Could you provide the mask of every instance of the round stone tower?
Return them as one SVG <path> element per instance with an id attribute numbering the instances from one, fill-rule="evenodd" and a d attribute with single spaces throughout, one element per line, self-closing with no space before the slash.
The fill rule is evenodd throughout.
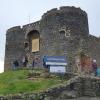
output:
<path id="1" fill-rule="evenodd" d="M 40 23 L 40 37 L 42 42 L 41 43 L 40 48 L 41 56 L 47 55 L 52 56 L 66 56 L 68 59 L 69 66 L 74 64 L 75 55 L 79 49 L 82 43 L 81 43 L 83 39 L 89 35 L 88 22 L 87 13 L 79 8 L 71 7 L 66 6 L 68 7 L 61 7 L 59 10 L 56 8 L 49 11 L 43 15 L 41 20 Z"/>
<path id="2" fill-rule="evenodd" d="M 41 49 L 43 53 L 41 54 L 56 55 L 65 55 L 69 49 L 73 48 L 75 47 L 70 47 L 72 46 L 68 44 L 72 44 L 78 41 L 76 40 L 81 37 L 86 37 L 89 33 L 88 24 L 88 20 L 86 12 L 80 9 L 81 8 L 69 7 L 61 7 L 58 11 L 56 8 L 49 11 L 43 15 L 41 20 L 40 23 L 41 37 L 43 41 L 42 49 Z M 77 41 L 74 41 L 75 40 Z"/>

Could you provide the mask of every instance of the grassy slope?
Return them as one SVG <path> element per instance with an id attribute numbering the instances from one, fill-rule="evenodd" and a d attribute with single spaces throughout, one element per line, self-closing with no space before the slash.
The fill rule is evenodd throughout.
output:
<path id="1" fill-rule="evenodd" d="M 17 71 L 12 71 L 6 72 L 2 74 L 0 74 L 0 92 L 1 96 L 3 93 L 4 95 L 7 94 L 24 93 L 22 92 L 37 92 L 45 90 L 48 88 L 50 88 L 63 82 L 61 81 L 63 80 L 59 80 L 61 79 L 57 77 L 47 78 L 42 78 L 44 77 L 40 78 L 36 78 L 33 80 L 29 80 L 28 81 L 27 76 L 29 72 L 28 70 L 19 70 Z"/>

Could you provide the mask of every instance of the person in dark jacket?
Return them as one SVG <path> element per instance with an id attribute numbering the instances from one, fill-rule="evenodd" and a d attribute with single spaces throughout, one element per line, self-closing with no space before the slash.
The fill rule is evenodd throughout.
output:
<path id="1" fill-rule="evenodd" d="M 32 65 L 33 69 L 35 64 L 35 59 L 33 58 Z"/>
<path id="2" fill-rule="evenodd" d="M 14 61 L 13 62 L 13 70 L 16 70 L 19 66 L 19 62 L 16 60 Z"/>

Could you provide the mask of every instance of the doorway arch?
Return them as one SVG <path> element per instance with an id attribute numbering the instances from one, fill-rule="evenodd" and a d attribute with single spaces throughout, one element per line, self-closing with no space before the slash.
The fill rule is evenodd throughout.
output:
<path id="1" fill-rule="evenodd" d="M 40 48 L 40 35 L 38 31 L 37 30 L 34 30 L 30 31 L 27 35 L 27 40 L 29 43 L 29 50 L 34 53 L 37 52 L 39 52 Z"/>

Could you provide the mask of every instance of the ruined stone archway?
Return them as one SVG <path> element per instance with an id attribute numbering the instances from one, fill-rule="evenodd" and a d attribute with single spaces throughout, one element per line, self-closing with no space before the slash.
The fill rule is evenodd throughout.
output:
<path id="1" fill-rule="evenodd" d="M 33 30 L 31 31 L 27 34 L 26 38 L 29 44 L 28 43 L 30 52 L 34 52 L 32 53 L 37 52 L 38 52 L 40 48 L 40 35 L 38 31 L 37 30 Z"/>

